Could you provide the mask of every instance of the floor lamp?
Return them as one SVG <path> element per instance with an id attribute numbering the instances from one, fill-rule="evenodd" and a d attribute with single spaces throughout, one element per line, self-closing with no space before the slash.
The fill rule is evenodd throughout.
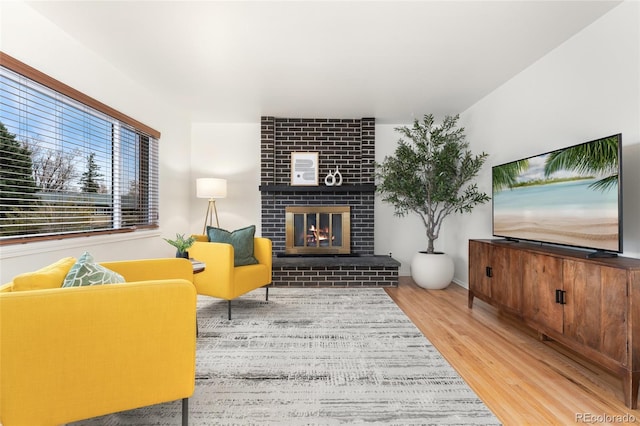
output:
<path id="1" fill-rule="evenodd" d="M 219 227 L 218 217 L 215 200 L 221 198 L 225 198 L 227 195 L 227 180 L 218 178 L 198 178 L 196 182 L 196 190 L 198 198 L 208 198 L 208 206 L 204 221 L 203 234 L 206 234 L 207 224 L 213 227 L 213 217 L 215 214 L 216 227 Z"/>

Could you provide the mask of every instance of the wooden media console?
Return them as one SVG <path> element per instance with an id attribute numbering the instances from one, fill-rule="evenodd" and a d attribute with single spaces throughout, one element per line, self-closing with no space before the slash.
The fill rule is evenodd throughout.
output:
<path id="1" fill-rule="evenodd" d="M 604 258 L 587 258 L 587 253 L 578 250 L 503 240 L 469 240 L 469 282 L 468 305 L 471 309 L 475 297 L 520 318 L 537 332 L 541 340 L 552 339 L 583 355 L 595 363 L 622 377 L 625 404 L 632 409 L 637 408 L 640 373 L 640 287 L 640 260 L 622 257 Z"/>

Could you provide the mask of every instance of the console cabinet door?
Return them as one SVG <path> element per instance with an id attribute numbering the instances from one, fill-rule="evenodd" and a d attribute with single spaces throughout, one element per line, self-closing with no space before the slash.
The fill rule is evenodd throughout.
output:
<path id="1" fill-rule="evenodd" d="M 491 269 L 493 277 L 491 279 L 491 293 L 492 297 L 498 304 L 507 309 L 521 315 L 522 303 L 522 251 L 513 249 L 506 247 L 494 246 L 492 256 Z"/>
<path id="2" fill-rule="evenodd" d="M 566 294 L 566 303 L 564 307 L 564 335 L 574 341 L 594 349 L 627 366 L 626 334 L 627 326 L 626 304 L 627 300 L 627 275 L 625 270 L 596 265 L 581 261 L 565 260 L 563 267 L 563 283 Z"/>
<path id="3" fill-rule="evenodd" d="M 522 310 L 524 319 L 528 321 L 559 333 L 563 332 L 563 305 L 556 302 L 556 290 L 562 290 L 562 272 L 563 260 L 558 257 L 529 253 L 523 258 L 522 285 L 523 290 L 522 299 Z"/>
<path id="4" fill-rule="evenodd" d="M 470 290 L 475 294 L 486 300 L 491 300 L 491 303 L 519 315 L 521 314 L 522 289 L 521 285 L 522 263 L 522 251 L 513 249 L 507 246 L 502 246 L 475 241 L 470 241 L 469 250 L 469 280 Z"/>
<path id="5" fill-rule="evenodd" d="M 491 298 L 491 283 L 487 268 L 492 264 L 492 245 L 483 243 L 483 242 L 470 240 L 469 243 L 469 289 L 476 295 L 486 298 Z"/>

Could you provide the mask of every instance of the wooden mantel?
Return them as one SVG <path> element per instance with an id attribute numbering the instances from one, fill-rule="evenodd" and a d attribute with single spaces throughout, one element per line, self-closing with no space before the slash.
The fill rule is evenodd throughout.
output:
<path id="1" fill-rule="evenodd" d="M 377 186 L 373 184 L 348 185 L 332 186 L 319 185 L 317 186 L 295 186 L 280 184 L 267 184 L 259 186 L 259 191 L 263 193 L 274 192 L 288 193 L 303 192 L 322 192 L 327 193 L 350 192 L 375 192 Z"/>

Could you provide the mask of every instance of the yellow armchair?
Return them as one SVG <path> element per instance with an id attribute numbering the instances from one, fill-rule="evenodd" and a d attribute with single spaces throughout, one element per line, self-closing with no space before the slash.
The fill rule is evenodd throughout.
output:
<path id="1" fill-rule="evenodd" d="M 258 264 L 234 267 L 234 250 L 231 244 L 208 242 L 207 235 L 194 235 L 196 241 L 189 249 L 189 255 L 193 258 L 206 264 L 204 271 L 194 275 L 194 283 L 198 294 L 220 298 L 228 301 L 228 319 L 231 320 L 231 300 L 260 287 L 268 286 L 271 282 L 272 276 L 272 243 L 270 239 L 259 237 L 254 237 L 254 257 L 258 260 Z M 268 301 L 268 287 L 266 287 L 266 298 Z"/>
<path id="2" fill-rule="evenodd" d="M 188 398 L 193 394 L 195 385 L 196 294 L 192 281 L 192 264 L 186 259 L 154 259 L 101 264 L 135 282 L 81 287 L 14 291 L 13 281 L 0 287 L 0 425 L 58 425 L 120 411 L 182 399 L 182 423 L 186 425 L 188 413 Z"/>

